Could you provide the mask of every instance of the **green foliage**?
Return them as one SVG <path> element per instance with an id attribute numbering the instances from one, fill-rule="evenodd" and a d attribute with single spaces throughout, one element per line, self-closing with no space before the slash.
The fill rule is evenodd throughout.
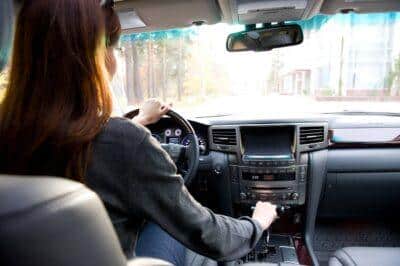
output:
<path id="1" fill-rule="evenodd" d="M 215 51 L 210 47 L 204 46 L 201 38 L 196 29 L 190 28 L 182 30 L 173 30 L 158 32 L 124 35 L 121 40 L 122 47 L 125 47 L 125 62 L 134 62 L 126 67 L 126 78 L 131 81 L 126 82 L 126 89 L 129 103 L 134 104 L 138 102 L 137 95 L 141 95 L 145 98 L 159 97 L 168 101 L 179 102 L 184 98 L 188 101 L 204 101 L 206 96 L 225 93 L 228 89 L 224 89 L 229 83 L 225 65 L 220 65 L 215 60 Z"/>
<path id="2" fill-rule="evenodd" d="M 388 87 L 390 90 L 395 89 L 399 90 L 400 88 L 400 54 L 397 59 L 394 60 L 394 63 L 391 70 L 390 69 L 386 77 L 386 83 Z"/>

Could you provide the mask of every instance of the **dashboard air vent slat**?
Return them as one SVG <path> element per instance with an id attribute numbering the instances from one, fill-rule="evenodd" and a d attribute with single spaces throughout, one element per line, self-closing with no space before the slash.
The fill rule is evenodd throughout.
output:
<path id="1" fill-rule="evenodd" d="M 324 127 L 322 126 L 316 126 L 314 127 L 301 127 L 300 130 L 300 144 L 302 145 L 316 143 L 324 142 Z"/>
<path id="2" fill-rule="evenodd" d="M 236 130 L 234 129 L 213 129 L 212 132 L 212 136 L 213 142 L 214 144 L 225 145 L 235 145 L 237 144 L 236 135 Z"/>

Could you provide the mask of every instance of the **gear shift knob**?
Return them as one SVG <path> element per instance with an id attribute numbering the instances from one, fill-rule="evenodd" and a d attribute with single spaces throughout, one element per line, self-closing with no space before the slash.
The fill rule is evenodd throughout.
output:
<path id="1" fill-rule="evenodd" d="M 290 206 L 281 205 L 277 205 L 276 210 L 278 216 L 279 216 L 283 215 L 286 211 L 290 209 Z M 251 210 L 254 211 L 255 207 L 256 206 L 251 206 Z"/>

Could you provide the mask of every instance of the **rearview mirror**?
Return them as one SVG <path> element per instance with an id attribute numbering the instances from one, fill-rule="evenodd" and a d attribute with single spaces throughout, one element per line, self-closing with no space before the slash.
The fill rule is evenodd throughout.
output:
<path id="1" fill-rule="evenodd" d="M 228 51 L 232 52 L 241 51 L 267 51 L 272 49 L 277 48 L 301 44 L 303 40 L 303 33 L 301 28 L 298 24 L 282 25 L 277 25 L 269 25 L 263 28 L 248 27 L 245 31 L 230 34 L 228 37 L 226 46 Z"/>

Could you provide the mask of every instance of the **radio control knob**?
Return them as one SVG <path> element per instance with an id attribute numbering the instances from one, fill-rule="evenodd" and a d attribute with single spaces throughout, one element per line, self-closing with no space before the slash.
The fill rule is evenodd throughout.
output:
<path id="1" fill-rule="evenodd" d="M 291 194 L 291 199 L 293 200 L 297 200 L 299 198 L 299 194 L 296 192 L 295 192 Z"/>
<path id="2" fill-rule="evenodd" d="M 246 193 L 242 192 L 241 191 L 240 195 L 239 195 L 241 200 L 246 200 L 247 198 L 247 197 Z"/>

